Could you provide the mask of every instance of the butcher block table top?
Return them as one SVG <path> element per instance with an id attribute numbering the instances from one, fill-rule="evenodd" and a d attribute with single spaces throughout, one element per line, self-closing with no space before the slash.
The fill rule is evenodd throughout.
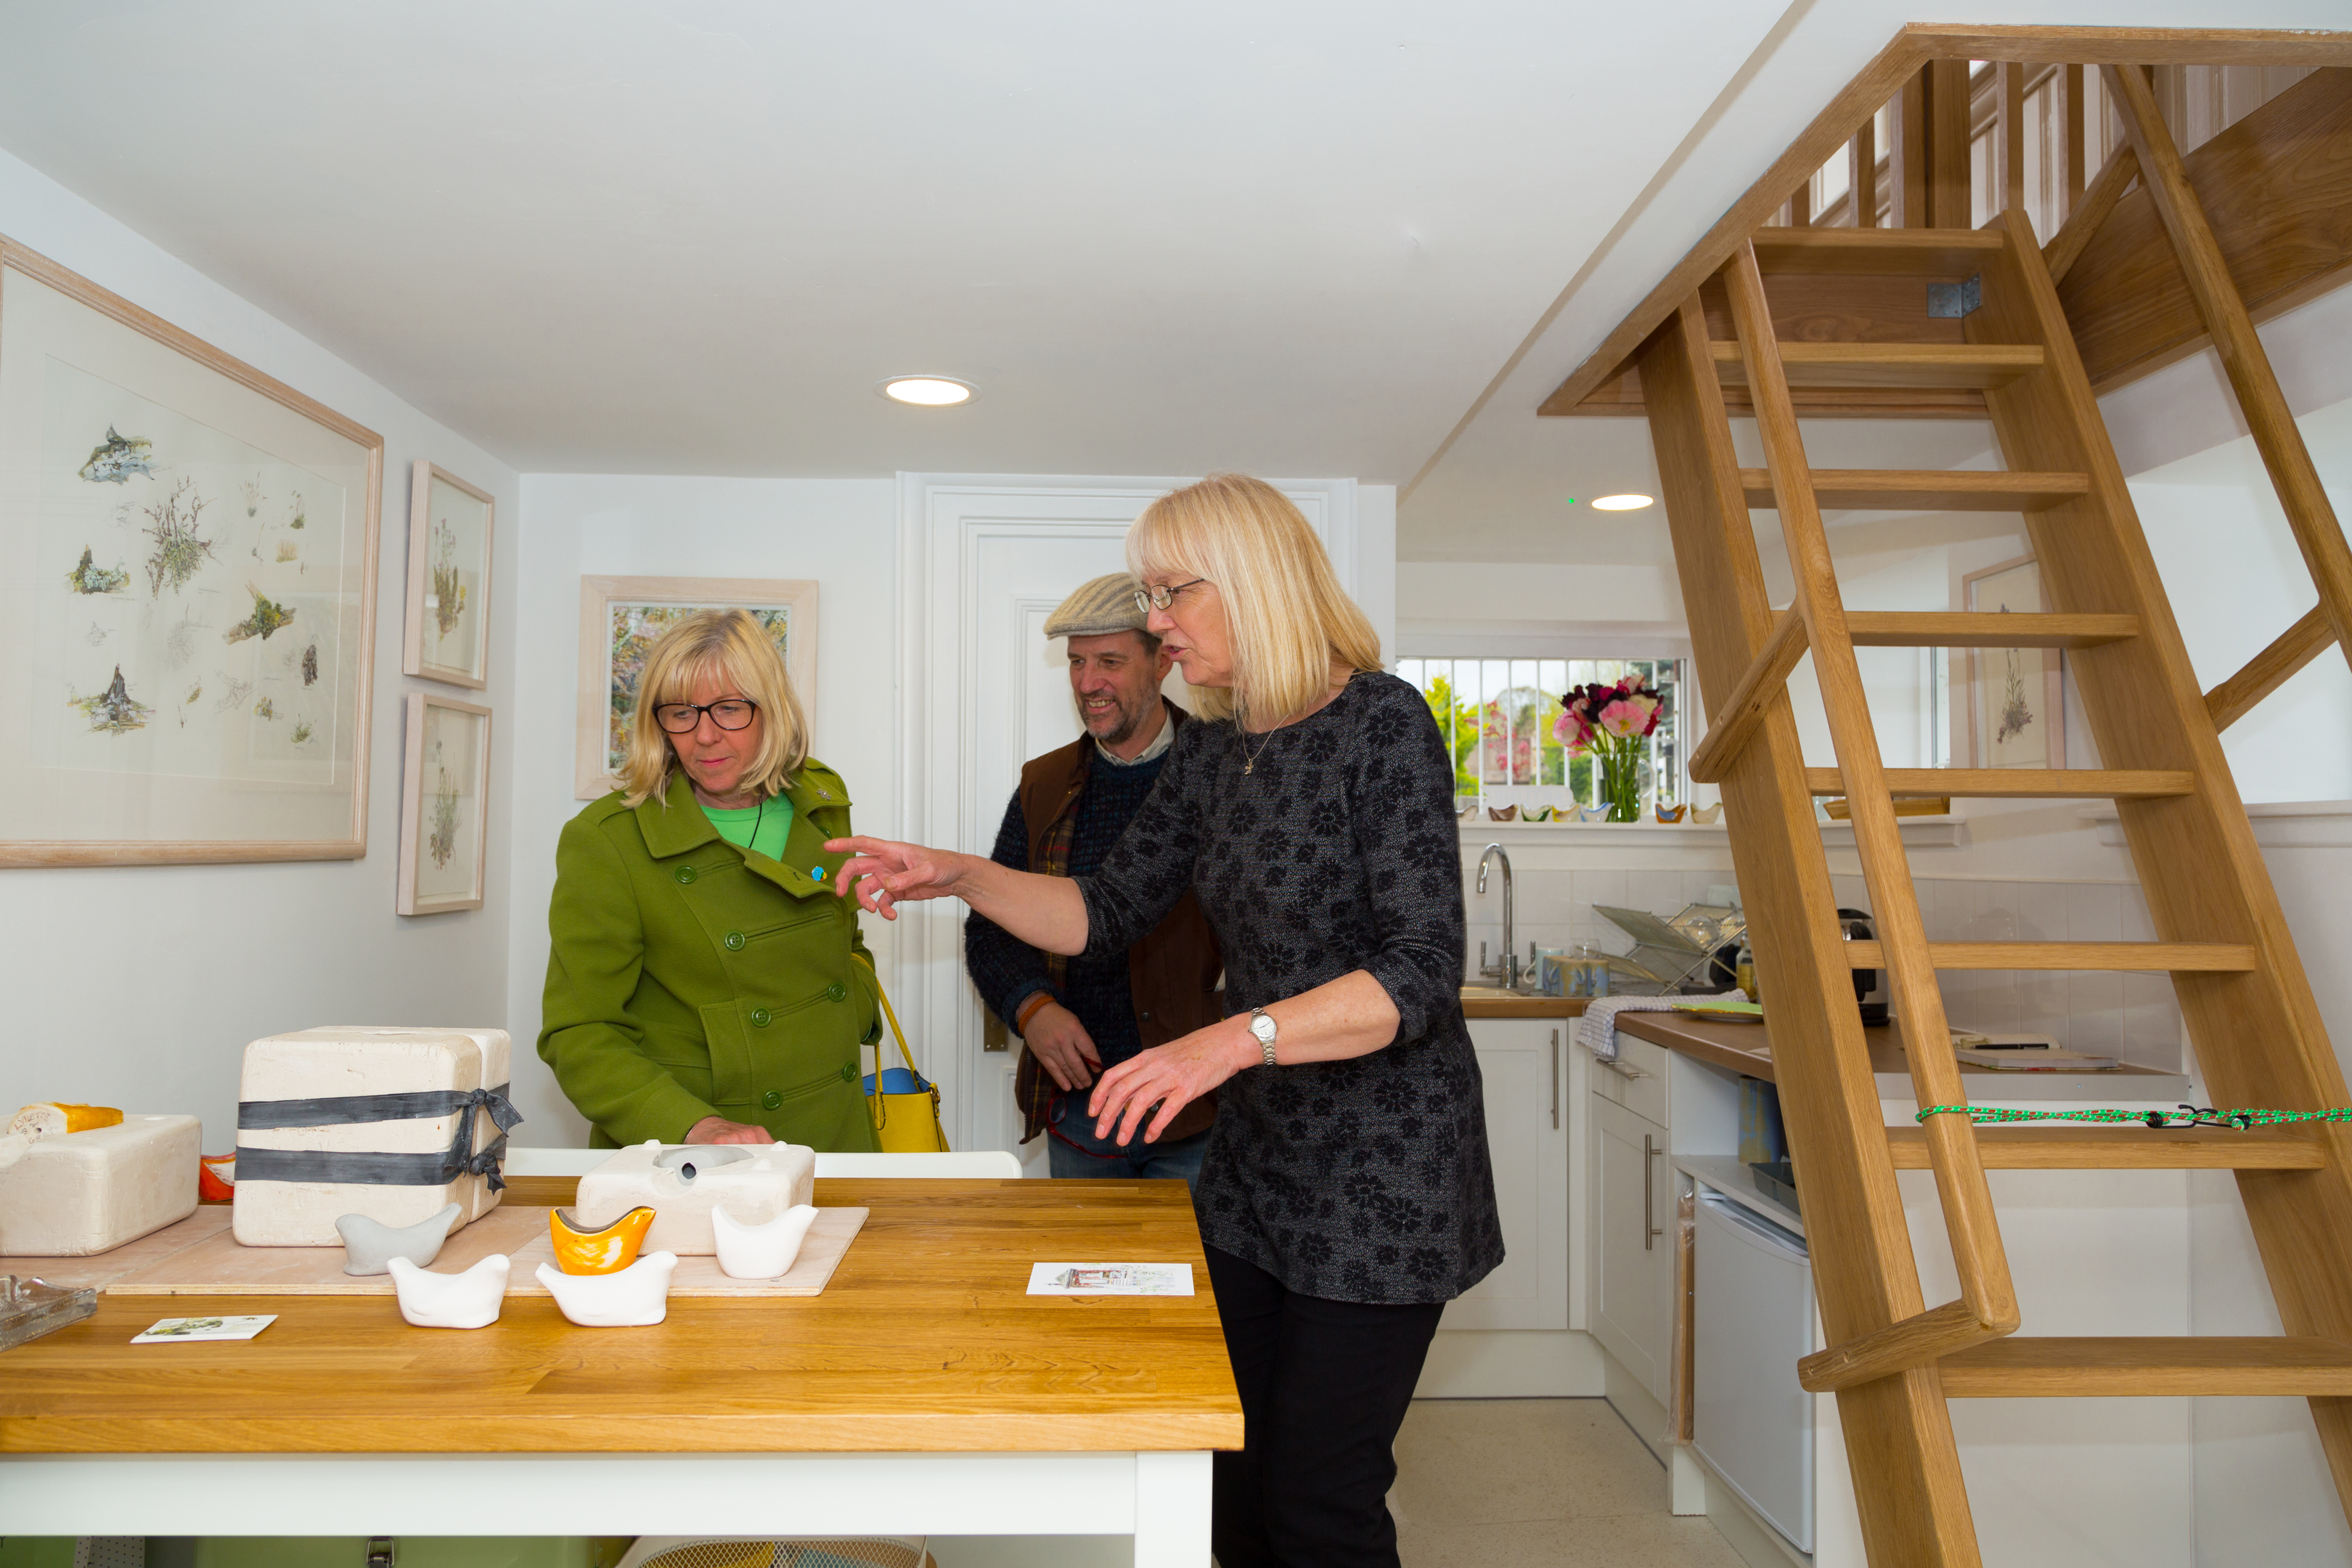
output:
<path id="1" fill-rule="evenodd" d="M 589 1329 L 570 1325 L 549 1298 L 508 1296 L 499 1322 L 477 1331 L 409 1328 L 386 1297 L 100 1297 L 95 1317 L 0 1354 L 0 1453 L 883 1451 L 1193 1450 L 1240 1447 L 1243 1420 L 1186 1189 L 1181 1183 L 819 1179 L 818 1205 L 866 1205 L 872 1215 L 822 1297 L 778 1300 L 672 1299 L 666 1322 L 649 1328 Z M 1191 1298 L 1030 1298 L 1024 1291 L 1036 1261 L 1189 1261 L 1198 1294 Z M 126 1342 L 160 1317 L 275 1312 L 278 1319 L 254 1341 L 133 1346 Z M 572 1179 L 517 1178 L 508 1184 L 516 1202 L 569 1204 Z"/>

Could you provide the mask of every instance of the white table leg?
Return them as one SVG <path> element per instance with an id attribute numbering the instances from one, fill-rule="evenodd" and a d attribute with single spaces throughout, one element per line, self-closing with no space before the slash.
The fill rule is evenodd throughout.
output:
<path id="1" fill-rule="evenodd" d="M 1136 1456 L 1134 1568 L 1206 1568 L 1210 1562 L 1212 1457 L 1208 1452 L 1139 1452 Z"/>

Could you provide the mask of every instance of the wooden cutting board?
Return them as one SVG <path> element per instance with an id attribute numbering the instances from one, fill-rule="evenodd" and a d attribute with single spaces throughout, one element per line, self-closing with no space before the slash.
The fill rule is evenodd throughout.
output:
<path id="1" fill-rule="evenodd" d="M 126 1296 L 231 1295 L 392 1296 L 394 1284 L 388 1275 L 356 1277 L 344 1274 L 342 1247 L 247 1247 L 224 1228 L 104 1285 L 106 1294 Z M 681 1257 L 669 1292 L 676 1296 L 812 1296 L 820 1295 L 871 1211 L 863 1207 L 827 1207 L 812 1225 L 793 1269 L 777 1281 L 740 1280 L 725 1276 L 713 1257 Z M 539 1262 L 553 1263 L 547 1206 L 503 1205 L 449 1237 L 430 1267 L 436 1273 L 458 1273 L 493 1253 L 506 1253 L 512 1261 L 509 1295 L 542 1297 L 550 1294 L 533 1275 Z"/>

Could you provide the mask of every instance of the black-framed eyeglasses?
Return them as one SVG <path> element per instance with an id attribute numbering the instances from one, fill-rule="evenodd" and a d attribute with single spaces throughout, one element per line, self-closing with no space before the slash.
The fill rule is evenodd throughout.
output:
<path id="1" fill-rule="evenodd" d="M 1147 586 L 1139 589 L 1135 595 L 1135 601 L 1139 611 L 1147 613 L 1155 608 L 1163 612 L 1169 610 L 1176 595 L 1189 588 L 1208 582 L 1206 578 L 1199 578 L 1171 586 Z"/>
<path id="2" fill-rule="evenodd" d="M 729 699 L 709 704 L 669 703 L 656 705 L 654 714 L 657 724 L 667 733 L 683 735 L 698 730 L 702 716 L 707 713 L 719 729 L 737 732 L 747 728 L 757 714 L 757 704 L 750 700 Z"/>

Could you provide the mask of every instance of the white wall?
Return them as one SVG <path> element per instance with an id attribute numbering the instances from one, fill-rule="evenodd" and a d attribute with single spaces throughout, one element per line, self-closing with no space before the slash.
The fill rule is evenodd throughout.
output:
<path id="1" fill-rule="evenodd" d="M 295 864 L 0 870 L 0 951 L 11 1006 L 7 1047 L 0 1050 L 0 1104 L 63 1098 L 204 1117 L 207 1152 L 231 1149 L 241 1047 L 259 1036 L 330 1023 L 497 1024 L 504 1021 L 508 877 L 498 848 L 508 840 L 516 570 L 515 473 L 291 329 L 227 291 L 13 157 L 0 153 L 0 231 L 383 435 L 386 441 L 377 586 L 367 856 L 362 860 Z M 405 920 L 394 912 L 405 689 L 478 694 L 400 676 L 410 463 L 425 457 L 494 493 L 500 507 L 490 614 L 493 727 L 486 909 Z"/>
<path id="2" fill-rule="evenodd" d="M 516 1101 L 531 1121 L 529 1143 L 583 1146 L 588 1127 L 565 1100 L 534 1050 L 549 947 L 547 915 L 559 829 L 588 804 L 573 797 L 580 578 L 585 574 L 817 579 L 818 651 L 812 752 L 845 777 L 858 830 L 887 834 L 897 831 L 896 487 L 892 479 L 785 479 L 530 475 L 522 480 L 522 552 L 530 568 L 516 597 L 515 721 L 510 725 L 515 804 L 510 834 L 511 896 L 499 905 L 509 955 L 505 1009 L 517 1041 Z M 887 984 L 891 976 L 889 924 L 867 917 L 865 930 Z"/>

